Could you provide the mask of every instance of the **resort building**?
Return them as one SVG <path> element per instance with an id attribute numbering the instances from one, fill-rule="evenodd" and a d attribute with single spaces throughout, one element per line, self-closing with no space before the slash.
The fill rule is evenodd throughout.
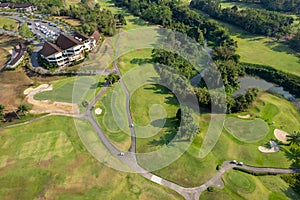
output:
<path id="1" fill-rule="evenodd" d="M 37 8 L 30 4 L 24 4 L 8 3 L 1 3 L 0 1 L 0 8 L 5 9 L 14 9 L 18 11 L 27 12 L 31 13 L 32 12 L 36 11 L 37 9 Z"/>
<path id="2" fill-rule="evenodd" d="M 92 50 L 96 47 L 97 42 L 101 39 L 100 32 L 96 31 L 90 36 L 89 37 L 79 33 L 75 33 L 73 36 L 61 34 L 58 37 L 55 43 L 56 44 L 46 41 L 45 42 L 41 51 L 40 52 L 41 57 L 47 60 L 48 62 L 57 64 L 59 66 L 63 66 L 70 65 L 71 63 L 83 60 L 85 57 L 85 51 L 88 52 Z"/>

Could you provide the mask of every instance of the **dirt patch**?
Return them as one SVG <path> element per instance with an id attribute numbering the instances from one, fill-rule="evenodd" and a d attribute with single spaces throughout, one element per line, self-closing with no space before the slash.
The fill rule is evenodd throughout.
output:
<path id="1" fill-rule="evenodd" d="M 24 91 L 24 96 L 25 94 L 28 102 L 28 103 L 32 104 L 33 108 L 31 109 L 30 113 L 35 114 L 49 113 L 56 114 L 64 114 L 75 115 L 80 113 L 78 105 L 76 104 L 61 102 L 52 102 L 48 100 L 39 101 L 34 99 L 34 95 L 41 92 L 54 90 L 53 89 L 52 85 L 44 84 L 43 84 L 35 88 L 29 88 Z"/>
<path id="2" fill-rule="evenodd" d="M 277 129 L 274 130 L 274 135 L 276 139 L 282 142 L 286 143 L 287 141 L 287 137 L 289 134 L 287 132 Z"/>
<path id="3" fill-rule="evenodd" d="M 0 90 L 0 104 L 3 104 L 6 108 L 7 111 L 10 112 L 14 110 L 21 104 L 25 102 L 25 96 L 23 93 L 24 90 L 33 84 L 33 81 L 29 78 L 28 78 L 23 70 L 19 70 L 15 71 L 5 71 L 0 73 L 0 81 L 1 85 Z"/>
<path id="4" fill-rule="evenodd" d="M 252 115 L 248 114 L 243 116 L 242 115 L 238 115 L 239 118 L 244 119 L 248 119 L 252 117 L 250 116 Z"/>

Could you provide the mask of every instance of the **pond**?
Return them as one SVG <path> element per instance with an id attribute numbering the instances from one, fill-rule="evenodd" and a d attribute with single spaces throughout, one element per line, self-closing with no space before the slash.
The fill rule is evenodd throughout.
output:
<path id="1" fill-rule="evenodd" d="M 248 76 L 244 76 L 246 77 L 240 77 L 239 79 L 240 85 L 240 89 L 232 95 L 245 94 L 248 88 L 255 87 L 261 90 L 265 90 L 264 91 L 268 90 L 273 91 L 282 95 L 287 99 L 291 101 L 295 101 L 296 100 L 294 96 L 292 96 L 289 92 L 284 90 L 283 87 L 276 86 L 273 84 L 262 79 L 261 79 L 254 77 Z"/>

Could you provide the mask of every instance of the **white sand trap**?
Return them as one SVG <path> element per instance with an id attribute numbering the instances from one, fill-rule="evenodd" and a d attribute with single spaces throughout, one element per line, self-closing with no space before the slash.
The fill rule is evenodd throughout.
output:
<path id="1" fill-rule="evenodd" d="M 274 134 L 276 138 L 277 139 L 282 142 L 286 143 L 287 141 L 287 135 L 290 135 L 286 132 L 278 129 L 275 129 L 274 132 Z"/>
<path id="2" fill-rule="evenodd" d="M 277 143 L 273 141 L 270 141 L 270 144 L 271 148 L 267 148 L 263 146 L 260 146 L 258 147 L 259 151 L 263 152 L 264 153 L 274 153 L 279 151 L 279 147 Z"/>
<path id="3" fill-rule="evenodd" d="M 96 116 L 97 115 L 101 115 L 103 110 L 101 108 L 97 108 L 95 111 Z"/>
<path id="4" fill-rule="evenodd" d="M 239 118 L 244 119 L 248 119 L 252 116 L 249 114 L 248 114 L 244 116 L 238 115 Z"/>
<path id="5" fill-rule="evenodd" d="M 34 94 L 41 92 L 47 91 L 51 91 L 53 89 L 52 86 L 53 85 L 43 84 L 37 87 L 38 88 L 33 88 L 31 87 L 27 89 L 24 91 L 24 95 L 27 95 L 31 93 L 36 93 Z"/>
<path id="6" fill-rule="evenodd" d="M 79 114 L 80 112 L 79 108 L 77 104 L 68 103 L 64 102 L 52 102 L 49 100 L 43 100 L 39 101 L 34 99 L 34 95 L 39 94 L 37 93 L 48 91 L 52 91 L 54 86 L 46 84 L 42 84 L 36 88 L 29 88 L 24 91 L 25 96 L 26 94 L 27 102 L 33 105 L 33 107 L 30 111 L 30 113 L 35 114 L 49 113 L 56 114 L 66 114 L 70 115 Z"/>

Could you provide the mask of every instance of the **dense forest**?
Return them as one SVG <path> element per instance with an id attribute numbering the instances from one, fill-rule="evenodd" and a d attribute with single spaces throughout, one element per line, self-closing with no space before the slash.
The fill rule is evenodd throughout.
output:
<path id="1" fill-rule="evenodd" d="M 268 10 L 275 11 L 279 11 L 295 13 L 300 13 L 300 0 L 226 0 L 229 2 L 236 2 L 253 3 L 260 4 L 262 7 Z"/>
<path id="2" fill-rule="evenodd" d="M 279 38 L 290 33 L 291 31 L 291 26 L 293 23 L 293 17 L 287 16 L 283 14 L 276 12 L 259 9 L 251 9 L 239 10 L 236 6 L 229 8 L 222 9 L 220 1 L 208 0 L 193 0 L 190 5 L 191 7 L 205 12 L 214 18 L 222 20 L 238 26 L 251 33 L 258 34 L 262 34 L 267 36 L 271 36 Z"/>
<path id="3" fill-rule="evenodd" d="M 89 34 L 98 28 L 99 32 L 100 32 L 110 36 L 114 35 L 116 30 L 114 15 L 109 10 L 103 9 L 101 9 L 101 11 L 99 6 L 95 6 L 94 8 L 89 7 L 86 3 L 81 6 L 69 6 L 69 8 L 65 8 L 60 10 L 55 15 L 69 16 L 75 19 L 76 19 L 80 20 L 83 25 L 81 26 L 81 30 L 79 31 Z"/>

